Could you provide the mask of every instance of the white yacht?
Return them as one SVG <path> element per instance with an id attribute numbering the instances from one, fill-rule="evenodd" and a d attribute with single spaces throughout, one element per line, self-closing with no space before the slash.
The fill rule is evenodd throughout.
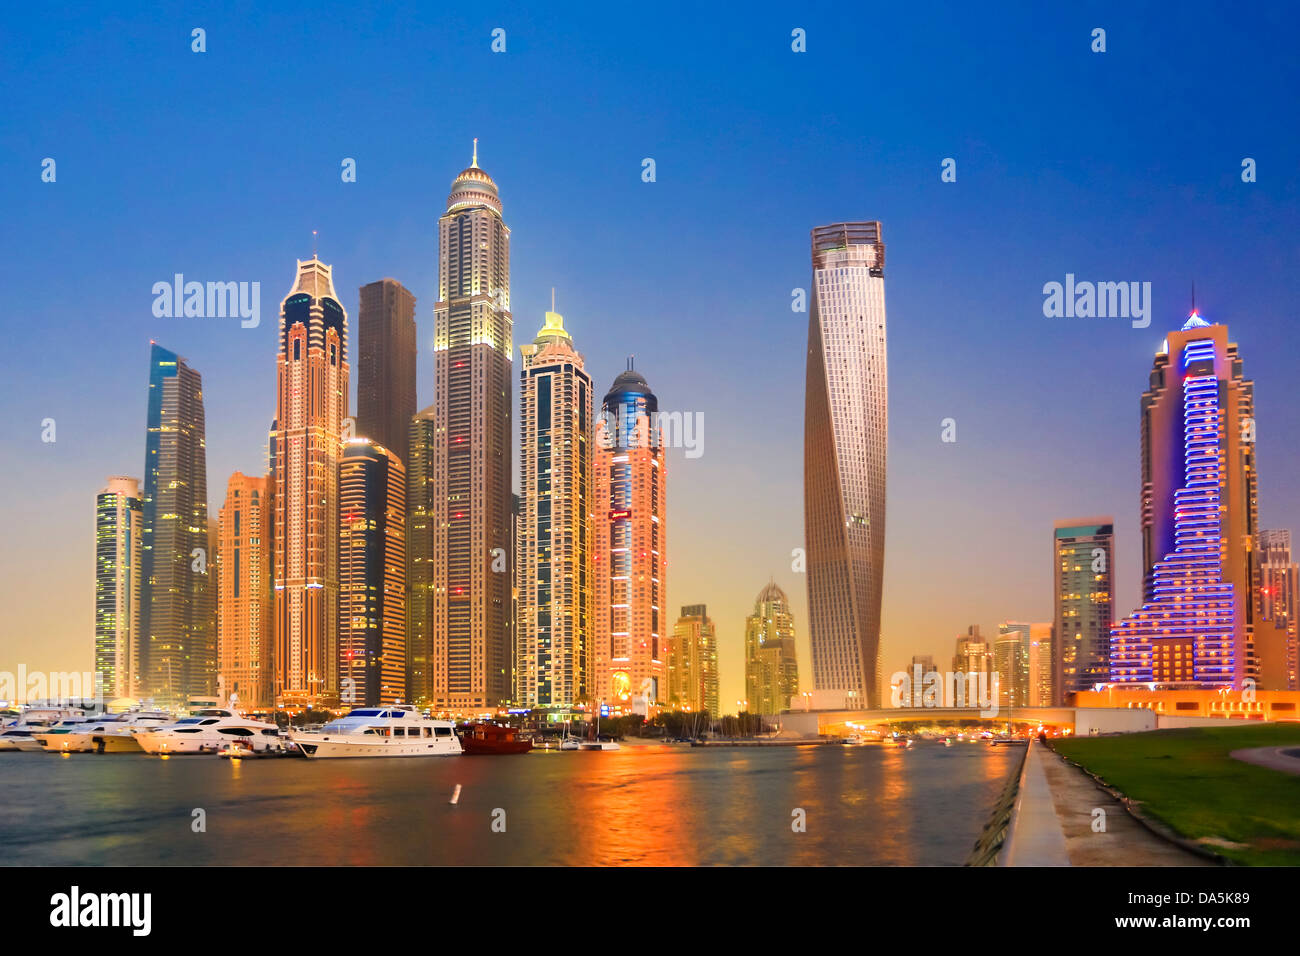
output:
<path id="1" fill-rule="evenodd" d="M 0 752 L 11 751 L 40 751 L 42 747 L 40 742 L 34 735 L 44 732 L 61 720 L 82 716 L 82 711 L 74 709 L 48 708 L 32 708 L 23 712 L 19 719 L 0 730 Z"/>
<path id="2" fill-rule="evenodd" d="M 162 711 L 139 711 L 119 714 L 111 714 L 90 718 L 73 718 L 59 722 L 43 734 L 33 734 L 47 752 L 84 752 L 107 753 L 141 752 L 141 747 L 133 734 L 133 730 L 157 727 L 174 722 L 174 718 Z"/>
<path id="3" fill-rule="evenodd" d="M 283 750 L 283 741 L 275 724 L 244 717 L 231 707 L 202 708 L 172 723 L 154 727 L 132 727 L 132 733 L 136 742 L 146 753 L 162 755 L 181 754 L 216 753 L 226 744 L 239 739 L 255 752 Z"/>
<path id="4" fill-rule="evenodd" d="M 461 754 L 462 748 L 452 722 L 435 720 L 422 716 L 412 705 L 393 704 L 354 709 L 346 716 L 330 722 L 317 731 L 294 731 L 288 737 L 308 758 L 449 756 Z"/>
<path id="5" fill-rule="evenodd" d="M 584 740 L 580 742 L 579 749 L 583 751 L 616 751 L 621 750 L 621 745 L 615 741 L 595 739 L 597 740 Z"/>

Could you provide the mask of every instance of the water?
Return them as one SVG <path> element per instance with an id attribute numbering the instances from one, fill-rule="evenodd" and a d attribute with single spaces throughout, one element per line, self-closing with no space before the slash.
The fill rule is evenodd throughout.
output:
<path id="1" fill-rule="evenodd" d="M 975 744 L 920 744 L 908 751 L 878 746 L 702 749 L 681 745 L 629 746 L 618 752 L 543 752 L 507 757 L 232 761 L 206 756 L 0 754 L 0 861 L 28 865 L 336 865 L 431 864 L 706 865 L 961 864 L 1022 750 Z M 806 833 L 791 831 L 796 807 L 806 812 Z M 194 809 L 206 811 L 206 832 L 193 832 Z M 504 810 L 505 833 L 492 831 L 498 810 Z M 448 803 L 456 783 L 463 787 L 458 806 Z"/>

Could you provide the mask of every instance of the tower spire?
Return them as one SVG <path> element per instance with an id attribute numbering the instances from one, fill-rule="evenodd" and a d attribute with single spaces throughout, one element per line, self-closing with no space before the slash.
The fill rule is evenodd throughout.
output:
<path id="1" fill-rule="evenodd" d="M 476 136 L 473 140 L 473 149 L 471 167 L 476 168 L 478 167 L 477 158 L 477 144 L 478 140 Z"/>

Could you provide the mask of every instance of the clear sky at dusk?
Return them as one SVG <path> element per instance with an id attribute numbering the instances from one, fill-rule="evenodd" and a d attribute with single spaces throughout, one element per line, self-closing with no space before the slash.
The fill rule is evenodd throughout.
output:
<path id="1" fill-rule="evenodd" d="M 146 11 L 63 4 L 13 7 L 0 40 L 0 265 L 5 372 L 0 378 L 2 669 L 90 670 L 92 649 L 94 497 L 110 474 L 142 477 L 149 339 L 184 355 L 204 378 L 211 515 L 233 470 L 262 474 L 274 404 L 277 310 L 316 231 L 348 314 L 354 364 L 358 286 L 391 275 L 417 295 L 420 408 L 432 401 L 437 219 L 477 136 L 480 163 L 498 183 L 510 229 L 515 350 L 538 330 L 552 290 L 601 396 L 631 353 L 665 409 L 704 414 L 703 456 L 669 458 L 668 607 L 705 602 L 720 632 L 723 709 L 743 695 L 743 619 L 771 575 L 793 598 L 804 687 L 812 686 L 804 578 L 790 567 L 803 536 L 802 441 L 807 314 L 791 312 L 791 289 L 810 286 L 809 228 L 828 222 L 879 218 L 886 245 L 890 444 L 883 642 L 886 674 L 923 652 L 947 662 L 955 635 L 971 623 L 1051 619 L 1051 530 L 1054 519 L 1112 513 L 1118 526 L 1118 615 L 1138 600 L 1138 408 L 1153 353 L 1188 312 L 1191 282 L 1204 317 L 1228 324 L 1256 388 L 1261 526 L 1299 528 L 1294 282 L 1300 258 L 1297 8 L 1151 4 L 853 6 L 821 4 L 519 6 L 329 3 L 237 7 L 200 3 Z M 1127 319 L 1044 318 L 1042 285 L 1070 274 L 1086 280 L 1152 282 L 1152 326 L 1136 330 Z M 261 327 L 246 330 L 237 319 L 154 318 L 152 285 L 177 273 L 199 281 L 260 281 Z M 207 53 L 191 53 L 192 28 L 206 29 Z M 42 419 L 57 420 L 57 442 L 41 442 Z M 43 158 L 57 160 L 57 182 L 41 182 Z M 356 159 L 357 182 L 340 181 L 343 158 Z M 792 29 L 806 30 L 807 53 L 791 52 Z M 1242 183 L 1243 158 L 1257 161 L 1258 182 Z M 957 182 L 940 182 L 944 158 L 956 159 Z M 957 442 L 939 440 L 946 417 L 957 421 Z M 1090 51 L 1095 27 L 1106 29 L 1106 53 Z M 506 30 L 506 53 L 489 49 L 496 27 Z M 657 182 L 641 182 L 645 157 L 655 159 Z"/>

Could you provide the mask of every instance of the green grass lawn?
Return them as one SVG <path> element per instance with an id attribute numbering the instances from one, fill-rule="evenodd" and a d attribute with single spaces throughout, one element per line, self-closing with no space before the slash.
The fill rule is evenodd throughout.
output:
<path id="1" fill-rule="evenodd" d="M 1107 783 L 1141 804 L 1141 812 L 1166 824 L 1182 836 L 1197 841 L 1207 838 L 1245 845 L 1238 848 L 1207 842 L 1206 847 L 1237 863 L 1252 865 L 1300 865 L 1300 777 L 1234 760 L 1228 754 L 1237 749 L 1294 744 L 1300 747 L 1300 723 L 1179 729 L 1105 737 L 1061 739 L 1052 743 L 1059 753 L 1103 778 Z"/>

